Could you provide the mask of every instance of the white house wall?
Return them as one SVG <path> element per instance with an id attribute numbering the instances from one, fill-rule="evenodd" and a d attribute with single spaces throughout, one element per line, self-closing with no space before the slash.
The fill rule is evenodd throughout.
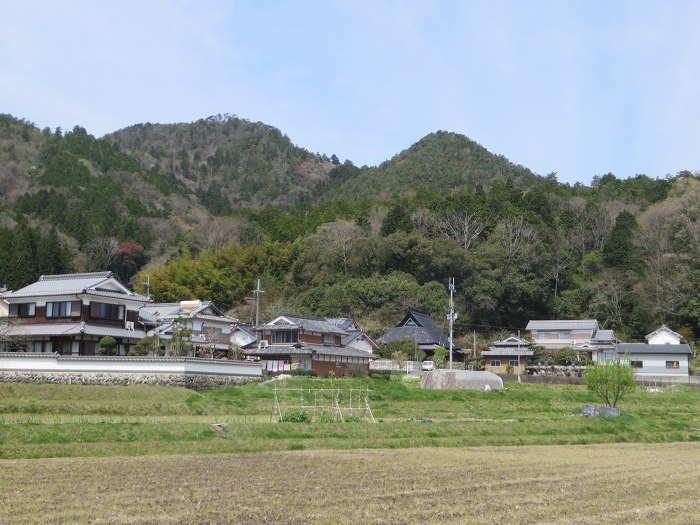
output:
<path id="1" fill-rule="evenodd" d="M 374 352 L 371 344 L 367 341 L 363 339 L 356 339 L 346 346 L 370 353 Z"/>
<path id="2" fill-rule="evenodd" d="M 687 376 L 689 373 L 688 360 L 688 356 L 684 354 L 681 355 L 675 354 L 670 355 L 666 354 L 643 354 L 635 355 L 633 354 L 629 356 L 629 360 L 642 361 L 643 367 L 636 369 L 636 376 L 652 375 L 655 376 Z M 679 368 L 666 368 L 666 361 L 677 361 L 679 364 Z"/>
<path id="3" fill-rule="evenodd" d="M 635 372 L 638 377 L 649 376 L 688 376 L 689 372 L 689 366 L 688 355 L 684 354 L 638 354 L 630 353 L 623 356 L 621 360 L 626 361 L 642 361 L 642 368 L 635 368 Z M 619 357 L 614 351 L 605 351 L 594 355 L 594 362 L 601 363 Z M 666 361 L 678 361 L 679 368 L 666 368 Z"/>
<path id="4" fill-rule="evenodd" d="M 533 344 L 537 346 L 542 346 L 547 349 L 558 349 L 570 347 L 574 344 L 582 344 L 589 341 L 593 334 L 593 330 L 563 330 L 559 331 L 551 329 L 549 330 L 543 330 L 531 331 Z"/>
<path id="5" fill-rule="evenodd" d="M 679 344 L 680 342 L 679 338 L 667 332 L 663 331 L 662 332 L 653 336 L 648 340 L 648 344 Z"/>

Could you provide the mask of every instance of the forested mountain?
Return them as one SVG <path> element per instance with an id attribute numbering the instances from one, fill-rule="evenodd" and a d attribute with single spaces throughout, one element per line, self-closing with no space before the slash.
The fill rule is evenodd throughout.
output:
<path id="1" fill-rule="evenodd" d="M 79 126 L 68 132 L 40 128 L 5 114 L 0 117 L 0 285 L 19 287 L 42 273 L 110 269 L 139 286 L 148 270 L 155 300 L 210 299 L 244 319 L 250 318 L 248 298 L 258 276 L 264 281 L 262 312 L 266 319 L 284 310 L 329 316 L 352 316 L 374 334 L 395 324 L 407 307 L 423 308 L 437 320 L 446 318 L 448 277 L 457 278 L 458 338 L 475 331 L 488 333 L 517 331 L 530 319 L 595 318 L 625 339 L 640 339 L 664 322 L 693 340 L 700 335 L 700 176 L 687 171 L 659 180 L 642 175 L 622 181 L 611 174 L 595 177 L 591 186 L 559 184 L 554 173 L 543 177 L 490 152 L 462 135 L 435 132 L 379 166 L 358 168 L 349 161 L 340 163 L 335 155 L 314 154 L 292 144 L 278 129 L 228 116 L 212 117 L 189 124 L 139 124 L 96 140 Z"/>
<path id="2" fill-rule="evenodd" d="M 428 135 L 406 150 L 375 168 L 365 168 L 359 169 L 347 163 L 334 169 L 330 174 L 329 180 L 318 189 L 317 194 L 324 196 L 341 196 L 347 198 L 352 198 L 376 196 L 381 194 L 398 195 L 423 187 L 449 191 L 464 189 L 473 190 L 477 188 L 487 189 L 497 180 L 505 178 L 512 179 L 517 187 L 525 187 L 533 185 L 537 178 L 531 171 L 521 166 L 516 166 L 503 157 L 490 153 L 482 146 L 462 135 L 441 131 Z"/>

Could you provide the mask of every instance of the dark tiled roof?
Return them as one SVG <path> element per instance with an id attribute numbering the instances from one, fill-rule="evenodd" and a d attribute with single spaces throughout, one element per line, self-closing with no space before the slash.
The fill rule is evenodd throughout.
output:
<path id="1" fill-rule="evenodd" d="M 515 336 L 511 336 L 503 340 L 495 341 L 493 344 L 491 349 L 496 348 L 513 348 L 515 349 L 520 348 L 527 349 L 532 344 L 528 341 Z"/>
<path id="2" fill-rule="evenodd" d="M 121 327 L 97 325 L 93 324 L 78 322 L 80 323 L 53 323 L 31 324 L 15 324 L 8 327 L 3 333 L 8 336 L 15 337 L 50 336 L 75 336 L 83 333 L 89 335 L 102 336 L 100 337 L 108 336 L 132 339 L 142 339 L 146 334 L 141 330 L 127 330 Z"/>
<path id="3" fill-rule="evenodd" d="M 519 349 L 517 347 L 497 348 L 492 347 L 488 350 L 482 352 L 482 356 L 518 356 L 516 355 L 525 356 L 532 356 L 534 352 L 526 347 Z"/>
<path id="4" fill-rule="evenodd" d="M 632 354 L 638 354 L 642 353 L 647 354 L 686 354 L 690 355 L 692 352 L 688 344 L 656 344 L 634 343 L 622 343 L 615 345 L 615 347 L 618 354 L 623 354 L 627 353 Z"/>
<path id="5" fill-rule="evenodd" d="M 367 352 L 350 347 L 339 346 L 311 345 L 306 345 L 299 347 L 284 345 L 269 345 L 265 347 L 256 347 L 244 350 L 246 355 L 256 356 L 293 355 L 310 355 L 314 351 L 321 355 L 370 358 L 374 359 L 376 356 Z"/>
<path id="6" fill-rule="evenodd" d="M 8 299 L 15 298 L 63 295 L 74 295 L 85 293 L 127 299 L 132 299 L 145 302 L 147 298 L 134 293 L 129 290 L 113 276 L 111 272 L 94 272 L 90 273 L 84 273 L 53 275 L 42 275 L 39 280 L 13 292 L 4 293 L 3 297 Z"/>
<path id="7" fill-rule="evenodd" d="M 386 344 L 395 341 L 412 340 L 421 345 L 434 345 L 449 348 L 449 338 L 440 331 L 427 314 L 413 309 L 409 309 L 408 313 L 400 323 L 394 328 L 380 337 L 377 341 Z M 453 350 L 462 351 L 460 346 L 453 342 Z M 406 325 L 409 320 L 414 322 L 415 325 L 410 324 Z"/>
<path id="8" fill-rule="evenodd" d="M 283 314 L 275 320 L 276 322 L 266 324 L 257 327 L 256 331 L 271 330 L 275 330 L 297 328 L 302 329 L 306 332 L 312 332 L 345 335 L 345 331 L 337 326 L 328 322 L 325 318 L 307 316 L 303 316 L 295 314 Z"/>

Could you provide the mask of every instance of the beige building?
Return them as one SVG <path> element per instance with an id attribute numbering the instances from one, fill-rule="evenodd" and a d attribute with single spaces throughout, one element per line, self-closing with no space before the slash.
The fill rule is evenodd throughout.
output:
<path id="1" fill-rule="evenodd" d="M 577 345 L 581 345 L 591 341 L 594 335 L 600 328 L 597 320 L 534 320 L 529 322 L 526 328 L 530 332 L 533 345 L 543 347 L 550 350 L 556 350 Z"/>

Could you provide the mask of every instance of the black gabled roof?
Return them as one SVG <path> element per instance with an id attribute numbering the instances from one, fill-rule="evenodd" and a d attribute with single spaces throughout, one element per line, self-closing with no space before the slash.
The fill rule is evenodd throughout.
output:
<path id="1" fill-rule="evenodd" d="M 377 341 L 386 344 L 394 341 L 409 340 L 414 340 L 417 344 L 441 346 L 448 349 L 450 345 L 449 338 L 433 323 L 428 314 L 415 309 L 409 309 L 400 323 L 394 328 L 380 337 Z M 453 350 L 461 351 L 461 347 L 453 342 Z"/>

